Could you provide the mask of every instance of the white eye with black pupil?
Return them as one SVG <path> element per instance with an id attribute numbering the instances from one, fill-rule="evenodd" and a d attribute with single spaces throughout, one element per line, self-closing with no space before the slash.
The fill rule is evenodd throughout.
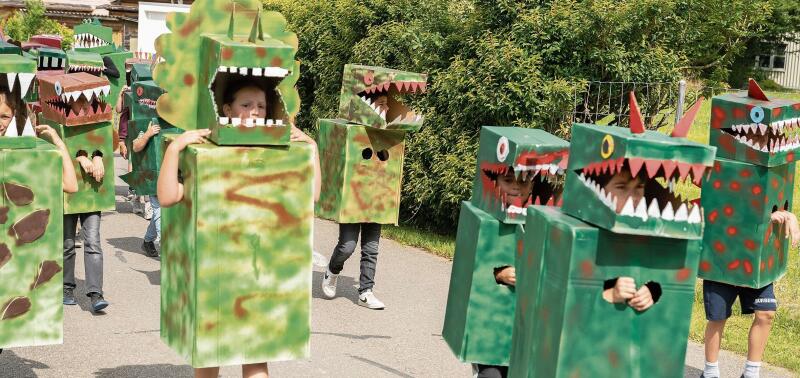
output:
<path id="1" fill-rule="evenodd" d="M 750 115 L 750 117 L 753 123 L 761 123 L 764 119 L 765 116 L 764 109 L 758 106 L 751 108 Z"/>
<path id="2" fill-rule="evenodd" d="M 61 85 L 60 82 L 56 81 L 54 85 L 54 88 L 57 96 L 59 96 L 61 95 L 63 90 Z"/>

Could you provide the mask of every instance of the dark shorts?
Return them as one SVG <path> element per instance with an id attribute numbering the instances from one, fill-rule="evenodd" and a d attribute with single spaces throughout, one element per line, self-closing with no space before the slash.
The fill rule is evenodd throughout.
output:
<path id="1" fill-rule="evenodd" d="M 724 320 L 730 317 L 732 313 L 732 306 L 737 297 L 740 299 L 741 309 L 742 314 L 751 314 L 755 311 L 777 311 L 777 301 L 774 294 L 773 283 L 759 289 L 748 288 L 707 280 L 703 280 L 703 295 L 706 319 L 710 321 L 717 321 Z"/>

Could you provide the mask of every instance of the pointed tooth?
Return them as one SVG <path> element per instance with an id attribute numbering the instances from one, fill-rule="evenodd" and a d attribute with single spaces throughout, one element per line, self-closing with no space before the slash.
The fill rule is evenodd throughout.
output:
<path id="1" fill-rule="evenodd" d="M 222 125 L 228 125 L 229 123 L 229 117 L 219 117 L 219 124 Z"/>
<path id="2" fill-rule="evenodd" d="M 9 91 L 13 91 L 14 84 L 16 79 L 17 73 L 8 73 L 6 74 L 9 87 Z"/>
<path id="3" fill-rule="evenodd" d="M 759 130 L 762 135 L 766 134 L 767 126 L 764 124 L 759 124 Z"/>
<path id="4" fill-rule="evenodd" d="M 701 223 L 700 209 L 699 211 L 700 206 L 698 205 L 694 205 L 696 206 L 693 206 L 689 216 L 688 217 L 688 223 L 691 224 Z"/>
<path id="5" fill-rule="evenodd" d="M 92 91 L 95 97 L 99 99 L 102 93 L 102 87 L 98 87 L 93 89 L 92 90 Z"/>
<path id="6" fill-rule="evenodd" d="M 32 125 L 31 122 L 30 118 L 26 118 L 26 122 L 23 131 L 21 135 L 24 136 L 36 136 L 36 134 Z"/>
<path id="7" fill-rule="evenodd" d="M 621 212 L 620 211 L 620 215 L 627 216 L 634 216 L 634 208 L 633 201 L 632 197 L 628 197 L 627 201 L 625 203 Z"/>
<path id="8" fill-rule="evenodd" d="M 673 208 L 671 202 L 667 201 L 667 202 L 661 214 L 661 219 L 665 220 L 670 221 L 674 220 L 674 213 Z"/>
<path id="9" fill-rule="evenodd" d="M 10 137 L 14 137 L 18 136 L 15 116 L 11 116 L 13 117 L 8 125 L 5 133 L 4 136 Z"/>
<path id="10" fill-rule="evenodd" d="M 106 85 L 102 87 L 102 93 L 106 96 L 108 96 L 110 92 L 110 85 Z"/>
<path id="11" fill-rule="evenodd" d="M 91 102 L 92 98 L 93 90 L 91 89 L 87 89 L 80 92 L 84 95 L 83 96 L 87 99 L 87 101 Z"/>
<path id="12" fill-rule="evenodd" d="M 635 210 L 634 214 L 635 216 L 641 218 L 645 222 L 648 218 L 646 200 L 645 198 L 641 198 Z"/>
<path id="13" fill-rule="evenodd" d="M 606 200 L 607 193 L 605 192 L 604 188 L 601 188 L 599 192 L 599 196 L 602 200 Z"/>
<path id="14" fill-rule="evenodd" d="M 647 213 L 649 217 L 660 218 L 661 215 L 659 206 L 656 198 L 653 198 L 649 207 L 647 211 Z"/>
<path id="15" fill-rule="evenodd" d="M 685 203 L 682 203 L 681 205 L 675 213 L 674 221 L 679 222 L 686 221 L 688 218 L 688 211 Z"/>
<path id="16" fill-rule="evenodd" d="M 380 114 L 380 118 L 384 120 L 385 122 L 386 118 L 386 110 L 382 110 Z"/>
<path id="17" fill-rule="evenodd" d="M 35 76 L 35 74 L 31 73 L 22 73 L 18 74 L 18 79 L 20 83 L 21 93 L 21 97 L 23 98 L 26 96 L 32 81 Z"/>

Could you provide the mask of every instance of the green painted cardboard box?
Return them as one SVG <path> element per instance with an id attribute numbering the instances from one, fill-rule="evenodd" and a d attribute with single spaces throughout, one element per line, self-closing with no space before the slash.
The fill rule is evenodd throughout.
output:
<path id="1" fill-rule="evenodd" d="M 508 365 L 511 348 L 515 301 L 515 288 L 499 284 L 495 281 L 494 268 L 515 265 L 515 257 L 518 245 L 517 238 L 517 225 L 500 222 L 493 216 L 465 201 L 461 207 L 445 318 L 442 336 L 460 361 L 493 365 Z"/>
<path id="2" fill-rule="evenodd" d="M 0 211 L 0 223 L 7 232 L 0 233 L 0 348 L 61 344 L 63 335 L 62 276 L 62 218 L 63 204 L 61 156 L 53 145 L 40 139 L 32 137 L 0 137 L 0 189 L 2 193 Z"/>
<path id="3" fill-rule="evenodd" d="M 371 127 L 348 123 L 338 119 L 319 119 L 319 128 L 318 145 L 321 163 L 322 182 L 320 198 L 316 206 L 317 216 L 341 223 L 352 223 L 369 222 L 383 224 L 398 224 L 404 150 L 404 139 L 406 132 L 398 130 L 383 130 Z"/>
<path id="4" fill-rule="evenodd" d="M 150 138 L 144 149 L 139 152 L 134 152 L 132 148 L 133 141 L 141 133 L 146 131 L 151 121 L 147 119 L 129 120 L 128 127 L 128 134 L 126 140 L 128 146 L 132 168 L 130 172 L 120 176 L 138 195 L 157 195 L 157 182 L 161 163 L 163 159 L 163 152 L 161 148 L 165 135 L 178 134 L 183 131 L 171 126 L 162 121 L 155 119 L 156 123 L 162 125 L 162 128 L 158 134 Z"/>
<path id="5" fill-rule="evenodd" d="M 524 248 L 517 271 L 517 301 L 509 376 L 518 377 L 645 377 L 683 377 L 686 347 L 685 341 L 689 330 L 697 265 L 700 255 L 701 241 L 662 238 L 617 234 L 598 228 L 567 215 L 555 208 L 533 206 L 528 208 Z M 652 307 L 641 313 L 626 305 L 607 303 L 602 296 L 605 281 L 621 276 L 633 277 L 639 286 L 650 281 L 660 284 L 662 295 Z M 678 337 L 682 342 L 670 342 Z"/>
<path id="6" fill-rule="evenodd" d="M 180 170 L 185 188 L 183 200 L 171 207 L 162 209 L 163 230 L 161 284 L 161 339 L 196 368 L 304 358 L 309 356 L 312 233 L 313 227 L 313 172 L 311 147 L 303 143 L 292 143 L 287 147 L 246 147 L 218 146 L 211 144 L 189 146 L 180 156 Z"/>

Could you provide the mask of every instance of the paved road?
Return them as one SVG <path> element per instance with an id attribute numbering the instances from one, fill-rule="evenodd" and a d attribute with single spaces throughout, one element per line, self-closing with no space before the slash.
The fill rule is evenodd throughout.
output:
<path id="1" fill-rule="evenodd" d="M 323 300 L 319 288 L 323 268 L 315 268 L 313 282 L 311 360 L 270 363 L 271 372 L 277 377 L 470 377 L 469 367 L 457 361 L 441 338 L 441 333 L 451 265 L 448 261 L 389 240 L 381 240 L 381 255 L 377 271 L 375 292 L 389 307 L 383 311 L 372 311 L 356 305 L 357 294 L 358 260 L 355 256 L 347 263 L 340 279 L 340 297 L 333 300 Z M 190 377 L 193 369 L 159 340 L 159 261 L 145 256 L 139 247 L 147 224 L 145 220 L 130 213 L 130 206 L 118 196 L 118 212 L 103 213 L 101 233 L 105 258 L 105 291 L 111 305 L 104 315 L 92 315 L 86 298 L 80 298 L 79 306 L 66 306 L 64 344 L 55 346 L 19 348 L 4 351 L 0 356 L 0 377 Z M 336 240 L 337 225 L 318 219 L 315 230 L 315 248 L 328 258 Z M 701 346 L 690 345 L 687 358 L 686 377 L 698 377 L 703 363 Z M 724 354 L 724 367 L 731 368 L 725 376 L 738 376 L 744 359 L 730 354 Z M 224 367 L 220 374 L 225 377 L 241 376 L 238 367 Z M 83 291 L 82 255 L 78 255 L 78 292 Z M 763 377 L 784 377 L 791 373 L 771 368 Z M 127 188 L 118 180 L 117 193 L 122 194 Z M 118 168 L 123 166 L 117 158 Z"/>

